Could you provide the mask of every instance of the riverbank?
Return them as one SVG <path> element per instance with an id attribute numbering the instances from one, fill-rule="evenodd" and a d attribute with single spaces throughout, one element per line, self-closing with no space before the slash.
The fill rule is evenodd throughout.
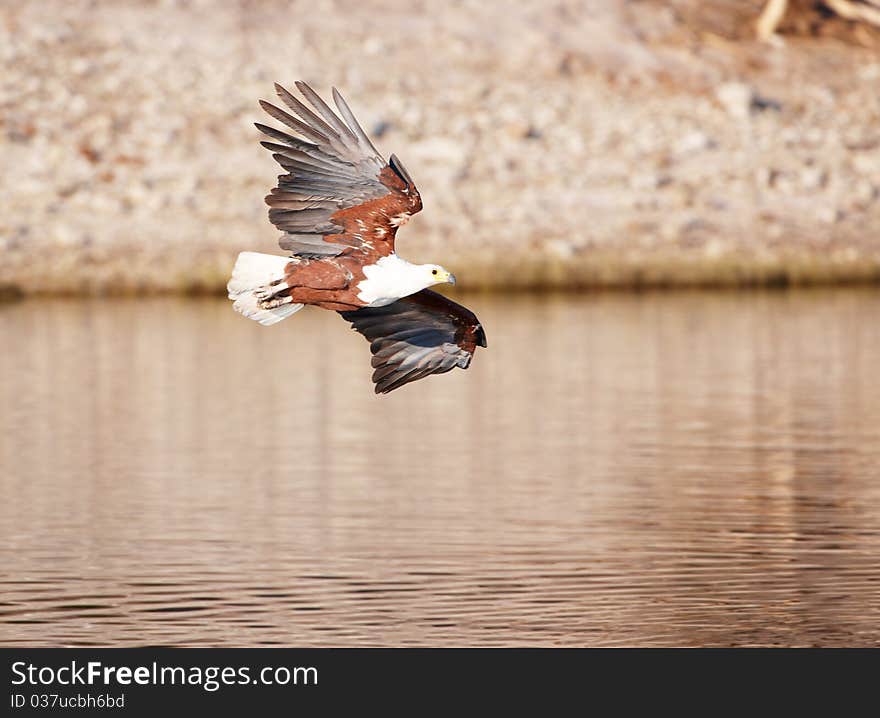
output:
<path id="1" fill-rule="evenodd" d="M 220 292 L 238 250 L 278 251 L 262 200 L 278 170 L 257 143 L 258 97 L 271 98 L 272 82 L 306 79 L 322 91 L 336 83 L 383 151 L 400 155 L 419 185 L 426 207 L 398 236 L 400 252 L 415 261 L 439 261 L 454 269 L 465 289 L 575 289 L 599 287 L 789 285 L 880 281 L 880 62 L 872 30 L 852 37 L 787 35 L 770 44 L 748 38 L 741 4 L 713 2 L 714 16 L 690 12 L 688 2 L 523 4 L 502 14 L 486 4 L 466 1 L 433 14 L 417 4 L 325 2 L 307 12 L 285 3 L 38 3 L 0 8 L 0 186 L 3 196 L 0 218 L 0 286 L 6 294 L 79 293 Z M 719 19 L 732 6 L 729 32 Z M 386 32 L 390 12 L 398 32 Z"/>

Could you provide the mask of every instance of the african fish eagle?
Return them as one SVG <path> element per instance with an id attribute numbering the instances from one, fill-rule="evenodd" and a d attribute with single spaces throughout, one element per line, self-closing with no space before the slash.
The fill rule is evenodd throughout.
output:
<path id="1" fill-rule="evenodd" d="M 421 197 L 407 170 L 393 153 L 387 163 L 380 155 L 335 87 L 332 92 L 339 116 L 304 81 L 295 84 L 313 110 L 277 83 L 275 88 L 280 99 L 296 116 L 262 100 L 261 107 L 272 117 L 296 132 L 300 137 L 257 122 L 256 127 L 272 141 L 261 141 L 285 171 L 266 199 L 271 223 L 284 233 L 278 243 L 290 256 L 240 252 L 227 287 L 235 311 L 264 325 L 272 325 L 308 305 L 336 311 L 370 342 L 375 393 L 386 393 L 425 376 L 468 367 L 477 346 L 486 347 L 485 332 L 472 311 L 427 288 L 444 283 L 455 284 L 455 276 L 438 264 L 412 264 L 395 253 L 396 230 L 422 209 Z"/>

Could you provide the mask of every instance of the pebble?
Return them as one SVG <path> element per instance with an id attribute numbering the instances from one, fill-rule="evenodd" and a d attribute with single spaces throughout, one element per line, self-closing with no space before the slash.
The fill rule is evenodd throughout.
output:
<path id="1" fill-rule="evenodd" d="M 748 84 L 737 82 L 728 82 L 717 87 L 715 91 L 715 95 L 718 101 L 731 117 L 741 120 L 749 118 L 754 95 L 752 88 Z"/>

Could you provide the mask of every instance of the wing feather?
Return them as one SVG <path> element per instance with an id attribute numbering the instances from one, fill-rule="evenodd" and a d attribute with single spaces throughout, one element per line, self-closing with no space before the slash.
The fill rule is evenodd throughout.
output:
<path id="1" fill-rule="evenodd" d="M 339 130 L 332 127 L 310 110 L 280 84 L 275 83 L 276 92 L 282 100 L 287 106 L 301 117 L 310 125 L 317 130 L 322 132 L 328 138 L 333 137 L 340 138 L 340 134 Z M 296 85 L 302 92 L 302 87 L 303 83 L 297 82 Z"/>
<path id="2" fill-rule="evenodd" d="M 339 91 L 334 87 L 332 91 L 333 98 L 336 105 L 345 121 L 357 137 L 359 143 L 371 150 L 375 156 L 379 157 L 380 155 L 362 128 Z"/>
<path id="3" fill-rule="evenodd" d="M 264 100 L 260 100 L 259 102 L 264 111 L 274 118 L 303 135 L 311 138 L 317 141 L 319 145 L 328 142 L 327 138 L 318 131 L 279 108 Z"/>
<path id="4" fill-rule="evenodd" d="M 354 170 L 348 165 L 340 164 L 321 158 L 301 149 L 277 143 L 262 141 L 261 145 L 273 152 L 273 158 L 278 154 L 289 160 L 294 160 L 306 166 L 304 172 L 312 169 L 328 173 L 338 176 L 347 175 L 353 178 L 357 176 Z"/>
<path id="5" fill-rule="evenodd" d="M 346 136 L 356 141 L 357 139 L 351 128 L 339 119 L 335 113 L 330 108 L 309 85 L 301 81 L 298 81 L 294 84 L 312 105 L 323 117 L 328 123 L 334 127 L 340 136 Z M 379 158 L 378 152 L 373 151 L 377 159 Z"/>

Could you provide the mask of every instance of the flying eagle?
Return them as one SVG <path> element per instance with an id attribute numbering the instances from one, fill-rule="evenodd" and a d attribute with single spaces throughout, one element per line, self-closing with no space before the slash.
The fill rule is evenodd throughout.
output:
<path id="1" fill-rule="evenodd" d="M 407 170 L 393 153 L 388 163 L 382 158 L 335 87 L 332 92 L 339 116 L 305 82 L 295 84 L 312 109 L 276 83 L 278 97 L 296 116 L 262 100 L 262 109 L 301 137 L 257 122 L 256 127 L 272 141 L 261 141 L 285 171 L 266 199 L 271 223 L 284 233 L 278 242 L 290 257 L 242 251 L 237 258 L 227 289 L 236 311 L 264 325 L 272 325 L 308 305 L 336 311 L 370 342 L 375 393 L 386 393 L 425 376 L 468 367 L 477 346 L 486 347 L 485 332 L 472 311 L 427 288 L 437 284 L 455 284 L 455 276 L 438 264 L 412 264 L 395 253 L 396 230 L 423 208 L 421 198 Z"/>

